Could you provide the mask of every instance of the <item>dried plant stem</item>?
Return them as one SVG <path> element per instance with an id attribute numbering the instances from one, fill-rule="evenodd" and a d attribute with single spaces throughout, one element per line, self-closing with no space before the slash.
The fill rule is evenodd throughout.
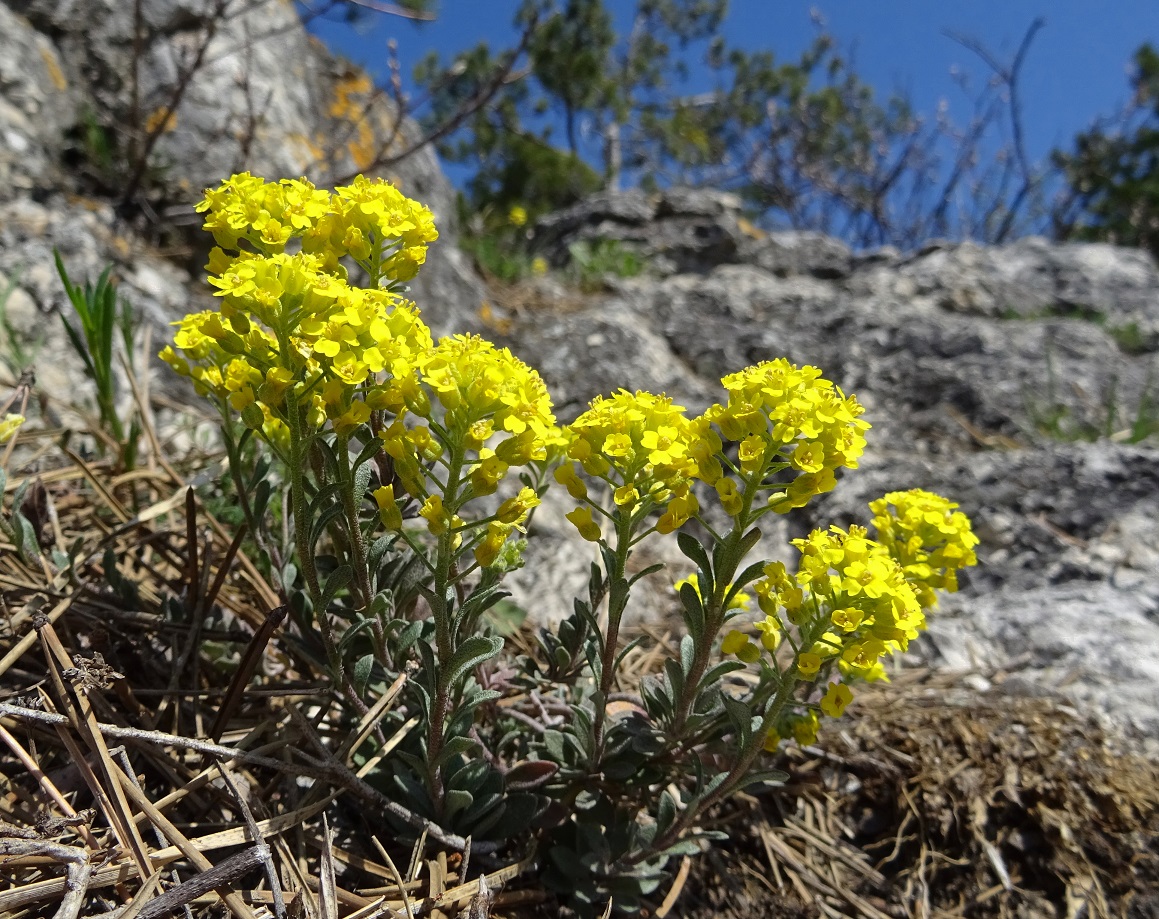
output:
<path id="1" fill-rule="evenodd" d="M 10 733 L 0 724 L 0 738 L 35 779 L 43 790 L 66 816 L 74 818 L 78 816 L 76 811 L 60 792 L 56 786 L 40 768 L 38 764 Z M 92 850 L 96 851 L 101 847 L 87 825 L 80 823 L 77 828 L 78 833 Z"/>
<path id="2" fill-rule="evenodd" d="M 48 856 L 66 864 L 67 876 L 64 895 L 53 919 L 77 919 L 87 893 L 88 883 L 93 871 L 93 867 L 85 850 L 43 840 L 0 838 L 0 854 L 16 856 L 31 855 Z"/>
<path id="3" fill-rule="evenodd" d="M 116 764 L 110 764 L 118 785 L 149 818 L 152 823 L 202 872 L 211 871 L 214 866 L 169 819 L 157 809 L 148 798 Z M 216 889 L 222 899 L 238 919 L 255 919 L 252 912 L 237 893 L 229 888 L 224 879 L 206 889 Z M 269 857 L 269 850 L 262 842 L 252 848 L 263 850 L 251 864 L 256 864 L 260 859 Z M 149 871 L 141 876 L 148 876 Z"/>

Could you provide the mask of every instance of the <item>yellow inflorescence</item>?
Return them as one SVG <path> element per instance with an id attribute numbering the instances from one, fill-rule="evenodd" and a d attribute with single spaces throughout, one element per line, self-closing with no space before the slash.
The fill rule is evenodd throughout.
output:
<path id="1" fill-rule="evenodd" d="M 285 179 L 273 184 L 246 172 L 232 176 L 215 189 L 209 189 L 196 210 L 206 214 L 204 225 L 223 249 L 239 249 L 243 240 L 263 255 L 282 253 L 291 239 L 301 239 L 302 250 L 322 257 L 328 270 L 337 271 L 339 260 L 348 255 L 376 277 L 388 277 L 397 283 L 411 280 L 425 260 L 427 245 L 438 237 L 431 210 L 404 195 L 388 182 L 357 176 L 349 186 L 339 186 L 332 195 L 306 180 Z"/>
<path id="2" fill-rule="evenodd" d="M 683 406 L 675 405 L 667 396 L 622 390 L 610 397 L 599 396 L 591 402 L 589 408 L 564 430 L 571 441 L 566 455 L 589 475 L 604 480 L 612 487 L 614 504 L 629 514 L 642 502 L 663 509 L 656 529 L 665 532 L 674 531 L 698 511 L 698 504 L 691 490 L 692 482 L 699 472 L 694 450 L 701 435 L 697 425 L 685 416 Z M 570 464 L 556 471 L 556 478 L 573 496 L 581 499 L 586 496 L 586 488 Z M 584 517 L 585 530 L 592 532 Z"/>
<path id="3" fill-rule="evenodd" d="M 206 266 L 221 307 L 187 316 L 161 357 L 229 412 L 235 412 L 285 454 L 296 429 L 300 438 L 327 431 L 345 437 L 372 418 L 399 482 L 373 491 L 382 524 L 392 531 L 402 526 L 399 502 L 404 490 L 421 502 L 421 515 L 434 535 L 450 533 L 460 542 L 458 509 L 469 499 L 494 492 L 510 468 L 546 458 L 562 444 L 547 391 L 539 375 L 505 350 L 472 335 L 433 340 L 416 307 L 395 291 L 414 276 L 437 234 L 430 210 L 383 181 L 360 177 L 330 193 L 303 179 L 270 182 L 243 172 L 208 190 L 198 208 L 218 244 Z M 475 550 L 480 565 L 493 564 L 509 533 L 520 528 L 538 497 L 521 493 L 490 523 Z M 452 462 L 459 468 L 463 486 L 452 496 L 431 465 Z M 370 278 L 365 288 L 351 284 L 347 268 L 353 262 Z"/>
<path id="4" fill-rule="evenodd" d="M 721 381 L 729 396 L 726 403 L 712 406 L 703 418 L 717 426 L 726 440 L 737 443 L 739 473 L 751 475 L 776 463 L 791 470 L 793 478 L 787 485 L 773 490 L 767 499 L 767 506 L 780 514 L 804 505 L 814 496 L 830 490 L 837 484 L 834 473 L 837 468 L 855 468 L 865 445 L 864 432 L 870 426 L 859 418 L 864 410 L 854 397 L 847 397 L 831 381 L 822 378 L 820 369 L 807 365 L 798 367 L 783 358 L 761 363 L 725 377 Z M 737 484 L 730 478 L 716 479 L 706 477 L 716 488 L 726 512 L 733 516 L 741 509 Z"/>
<path id="5" fill-rule="evenodd" d="M 753 624 L 761 646 L 774 657 L 790 627 L 806 642 L 794 644 L 792 675 L 809 684 L 833 670 L 840 681 L 830 683 L 819 704 L 822 714 L 837 718 L 853 698 L 850 681 L 887 679 L 881 658 L 904 649 L 926 626 L 925 610 L 935 604 L 934 590 L 956 590 L 956 570 L 977 563 L 973 548 L 977 543 L 968 519 L 952 502 L 926 491 L 893 492 L 870 504 L 879 539 L 871 539 L 865 527 L 819 529 L 792 543 L 802 553 L 794 575 L 780 561 L 767 563 L 753 590 L 764 618 Z M 760 659 L 760 649 L 751 635 L 736 628 L 725 637 L 720 650 L 747 663 Z M 816 725 L 790 712 L 778 729 L 778 737 L 800 730 L 808 737 Z"/>
<path id="6" fill-rule="evenodd" d="M 551 401 L 545 385 L 537 372 L 513 356 L 507 348 L 499 348 L 477 336 L 457 335 L 440 340 L 423 364 L 421 378 L 426 389 L 445 408 L 447 428 L 458 430 L 482 452 L 492 436 L 508 435 L 494 447 L 494 456 L 507 465 L 524 465 L 533 460 L 544 459 L 549 444 L 557 435 Z M 416 414 L 427 416 L 431 408 L 421 404 L 410 406 Z"/>
<path id="7" fill-rule="evenodd" d="M 973 532 L 968 516 L 957 509 L 959 505 L 936 494 L 917 489 L 903 492 L 892 492 L 870 504 L 878 537 L 888 553 L 898 560 L 917 591 L 919 602 L 927 609 L 936 603 L 935 590 L 955 591 L 957 587 L 957 570 L 978 563 L 974 548 L 980 542 Z"/>

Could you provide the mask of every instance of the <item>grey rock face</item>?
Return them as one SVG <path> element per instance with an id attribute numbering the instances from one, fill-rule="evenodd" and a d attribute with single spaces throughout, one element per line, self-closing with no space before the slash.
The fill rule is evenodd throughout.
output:
<path id="1" fill-rule="evenodd" d="M 568 209 L 543 218 L 535 225 L 533 244 L 554 266 L 564 266 L 570 261 L 570 247 L 601 240 L 614 241 L 646 259 L 650 273 L 661 275 L 692 271 L 704 271 L 716 265 L 738 261 L 744 235 L 741 228 L 739 199 L 730 194 L 708 190 L 673 189 L 651 197 L 637 190 L 617 194 L 604 193 L 593 196 Z"/>
<path id="2" fill-rule="evenodd" d="M 8 199 L 61 178 L 56 157 L 64 142 L 64 135 L 76 118 L 76 95 L 67 77 L 60 57 L 51 41 L 35 30 L 27 20 L 0 3 L 0 83 L 0 200 Z"/>

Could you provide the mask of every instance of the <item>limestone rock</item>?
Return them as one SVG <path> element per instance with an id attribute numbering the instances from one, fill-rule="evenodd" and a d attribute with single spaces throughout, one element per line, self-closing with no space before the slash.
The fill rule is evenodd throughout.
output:
<path id="1" fill-rule="evenodd" d="M 66 75 L 61 59 L 51 41 L 34 29 L 28 21 L 0 2 L 0 159 L 0 200 L 6 200 L 60 180 L 58 156 L 64 145 L 65 133 L 74 123 L 77 111 L 76 96 Z"/>

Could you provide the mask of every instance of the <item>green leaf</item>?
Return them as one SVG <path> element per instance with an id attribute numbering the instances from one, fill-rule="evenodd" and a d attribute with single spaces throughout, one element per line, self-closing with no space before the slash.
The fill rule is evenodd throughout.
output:
<path id="1" fill-rule="evenodd" d="M 331 501 L 338 496 L 340 487 L 337 483 L 331 483 L 320 488 L 314 495 L 307 506 L 307 517 L 311 519 L 316 519 L 325 507 L 331 506 Z"/>
<path id="2" fill-rule="evenodd" d="M 656 827 L 657 835 L 664 834 L 673 823 L 676 817 L 677 811 L 676 801 L 669 791 L 665 789 L 661 794 L 658 805 L 657 820 Z"/>
<path id="3" fill-rule="evenodd" d="M 272 491 L 269 481 L 263 478 L 257 484 L 254 490 L 254 496 L 252 502 L 252 510 L 256 522 L 260 523 L 265 515 L 268 504 Z"/>
<path id="4" fill-rule="evenodd" d="M 354 465 L 356 469 L 364 465 L 375 456 L 383 450 L 383 443 L 378 437 L 372 437 L 360 452 L 355 460 Z"/>
<path id="5" fill-rule="evenodd" d="M 450 775 L 447 781 L 447 787 L 469 791 L 474 795 L 478 795 L 483 789 L 485 783 L 492 774 L 492 769 L 489 763 L 483 758 L 469 758 L 462 766 Z"/>
<path id="6" fill-rule="evenodd" d="M 567 763 L 565 739 L 563 732 L 555 730 L 548 730 L 543 733 L 542 738 L 544 746 L 554 762 L 562 765 Z"/>
<path id="7" fill-rule="evenodd" d="M 624 659 L 631 651 L 640 646 L 643 641 L 643 636 L 634 639 L 625 646 L 616 656 L 613 666 L 614 671 L 619 669 Z"/>
<path id="8" fill-rule="evenodd" d="M 25 560 L 33 560 L 39 557 L 40 553 L 38 544 L 34 530 L 31 524 L 23 514 L 16 512 L 14 516 L 16 543 L 17 550 Z"/>
<path id="9" fill-rule="evenodd" d="M 471 793 L 464 790 L 456 789 L 446 791 L 444 799 L 444 811 L 448 819 L 457 813 L 469 807 L 474 802 L 474 797 Z"/>
<path id="10" fill-rule="evenodd" d="M 681 639 L 679 648 L 680 654 L 681 671 L 685 677 L 691 674 L 695 660 L 695 643 L 691 635 L 684 635 Z"/>
<path id="11" fill-rule="evenodd" d="M 524 837 L 533 823 L 543 812 L 548 803 L 545 797 L 524 793 L 516 793 L 507 796 L 500 816 L 489 830 L 488 835 L 493 838 L 504 839 L 513 836 Z M 487 832 L 488 828 L 484 826 L 477 832 Z"/>
<path id="12" fill-rule="evenodd" d="M 14 493 L 11 506 L 14 508 L 14 512 L 18 513 L 19 509 L 23 504 L 26 495 L 32 483 L 32 478 L 27 478 L 18 485 Z"/>
<path id="13" fill-rule="evenodd" d="M 362 501 L 368 488 L 372 471 L 371 465 L 363 465 L 355 468 L 354 479 L 354 500 L 357 507 Z"/>
<path id="14" fill-rule="evenodd" d="M 477 748 L 478 744 L 472 738 L 461 736 L 448 738 L 445 742 L 443 749 L 435 760 L 432 766 L 439 767 L 444 765 L 452 758 L 466 753 Z"/>
<path id="15" fill-rule="evenodd" d="M 757 784 L 763 784 L 780 786 L 785 784 L 790 777 L 788 773 L 780 770 L 761 770 L 746 776 L 741 784 L 737 787 L 738 792 Z"/>
<path id="16" fill-rule="evenodd" d="M 649 575 L 664 569 L 667 566 L 663 563 L 658 563 L 648 567 L 637 573 L 629 579 L 628 583 L 629 587 L 636 584 L 639 581 Z"/>
<path id="17" fill-rule="evenodd" d="M 737 733 L 739 745 L 743 747 L 748 741 L 751 735 L 752 712 L 746 703 L 733 697 L 727 693 L 722 693 L 721 697 L 728 719 Z"/>
<path id="18" fill-rule="evenodd" d="M 738 562 L 744 558 L 755 547 L 761 536 L 760 528 L 754 527 L 747 532 L 743 537 L 740 545 Z"/>
<path id="19" fill-rule="evenodd" d="M 706 688 L 718 682 L 726 675 L 730 673 L 746 669 L 746 665 L 742 662 L 738 660 L 731 660 L 718 663 L 709 669 L 704 675 L 700 684 L 699 691 L 703 691 Z"/>
<path id="20" fill-rule="evenodd" d="M 343 632 L 338 644 L 339 653 L 346 653 L 357 639 L 359 635 L 371 629 L 374 624 L 374 620 L 366 617 L 360 617 L 358 621 Z"/>
<path id="21" fill-rule="evenodd" d="M 762 575 L 766 562 L 762 560 L 751 564 L 735 579 L 726 596 L 725 607 L 727 610 L 733 597 L 745 587 L 754 581 Z"/>
<path id="22" fill-rule="evenodd" d="M 361 695 L 365 695 L 372 673 L 375 661 L 374 655 L 370 653 L 359 658 L 355 663 L 353 670 L 353 679 L 356 691 Z"/>
<path id="23" fill-rule="evenodd" d="M 371 571 L 376 571 L 380 566 L 383 557 L 395 539 L 394 535 L 385 535 L 376 539 L 369 549 L 367 555 L 368 566 Z"/>
<path id="24" fill-rule="evenodd" d="M 444 685 L 452 687 L 469 671 L 480 664 L 498 655 L 502 649 L 504 643 L 502 638 L 491 636 L 474 636 L 465 640 L 456 651 L 447 669 Z"/>
<path id="25" fill-rule="evenodd" d="M 351 566 L 344 564 L 338 568 L 327 578 L 322 594 L 322 612 L 328 609 L 331 603 L 339 592 L 348 586 L 353 578 L 353 574 Z"/>
<path id="26" fill-rule="evenodd" d="M 547 782 L 559 772 L 559 765 L 553 762 L 542 760 L 532 760 L 516 764 L 510 768 L 505 777 L 506 787 L 510 790 L 529 790 Z"/>
<path id="27" fill-rule="evenodd" d="M 423 621 L 414 621 L 405 626 L 398 636 L 397 643 L 397 653 L 401 655 L 406 653 L 415 643 L 421 634 L 423 629 Z"/>
<path id="28" fill-rule="evenodd" d="M 311 527 L 309 544 L 311 551 L 330 523 L 342 514 L 343 510 L 340 504 L 335 503 L 329 506 L 319 515 L 315 518 Z"/>
<path id="29" fill-rule="evenodd" d="M 684 582 L 679 589 L 679 597 L 682 603 L 685 614 L 683 618 L 691 636 L 696 641 L 703 641 L 704 627 L 704 608 L 700 597 L 691 584 Z"/>
<path id="30" fill-rule="evenodd" d="M 684 675 L 679 664 L 675 660 L 669 659 L 665 661 L 664 667 L 669 686 L 671 687 L 673 700 L 677 700 L 682 696 L 684 689 Z"/>
<path id="31" fill-rule="evenodd" d="M 702 575 L 710 572 L 711 568 L 707 554 L 701 543 L 689 534 L 682 531 L 677 533 L 677 540 L 680 551 L 696 565 Z M 710 588 L 707 592 L 711 593 Z"/>

